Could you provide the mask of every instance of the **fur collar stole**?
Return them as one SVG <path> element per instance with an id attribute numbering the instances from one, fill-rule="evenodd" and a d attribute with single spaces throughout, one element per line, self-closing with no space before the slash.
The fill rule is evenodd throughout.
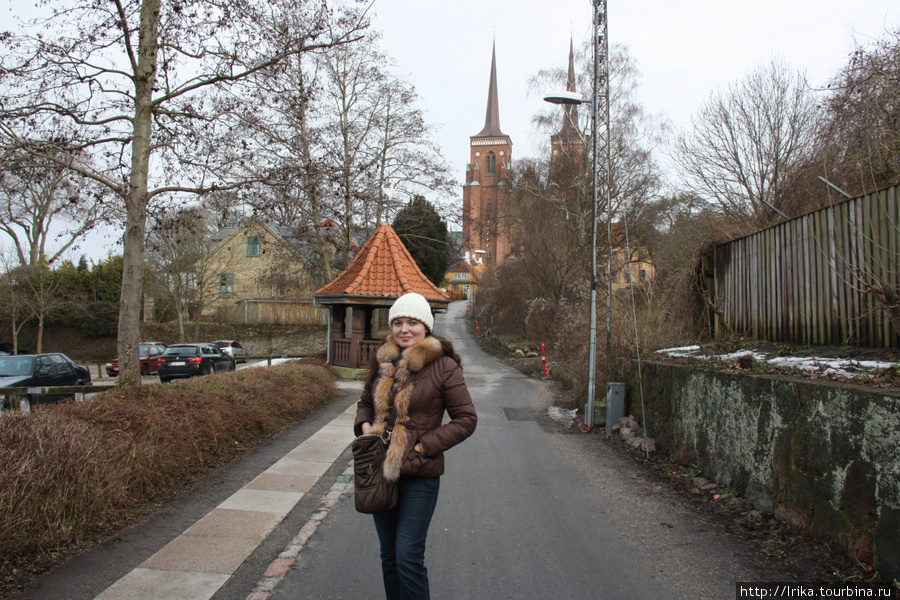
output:
<path id="1" fill-rule="evenodd" d="M 428 336 L 420 343 L 408 348 L 401 349 L 389 334 L 384 342 L 378 349 L 376 355 L 379 365 L 379 374 L 374 392 L 375 416 L 371 431 L 372 434 L 384 435 L 387 430 L 392 406 L 395 410 L 396 419 L 394 423 L 384 467 L 385 478 L 389 481 L 398 480 L 409 437 L 407 428 L 409 405 L 412 394 L 414 376 L 431 363 L 445 355 L 440 341 L 432 336 Z"/>

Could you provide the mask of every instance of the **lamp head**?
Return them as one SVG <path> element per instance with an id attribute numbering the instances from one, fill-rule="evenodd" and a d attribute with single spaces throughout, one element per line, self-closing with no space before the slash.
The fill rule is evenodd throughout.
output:
<path id="1" fill-rule="evenodd" d="M 561 91 L 559 92 L 554 92 L 544 97 L 544 101 L 555 104 L 579 104 L 590 103 L 592 100 L 585 98 L 581 93 L 570 91 Z"/>

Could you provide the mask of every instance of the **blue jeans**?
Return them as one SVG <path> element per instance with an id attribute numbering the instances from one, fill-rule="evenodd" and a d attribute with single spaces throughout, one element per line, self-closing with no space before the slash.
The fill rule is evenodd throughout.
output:
<path id="1" fill-rule="evenodd" d="M 436 506 L 440 482 L 440 478 L 401 477 L 398 483 L 399 488 L 398 501 L 394 509 L 374 514 L 375 525 L 380 542 L 384 584 L 387 600 L 428 600 L 430 596 L 427 572 L 424 561 L 427 532 Z"/>

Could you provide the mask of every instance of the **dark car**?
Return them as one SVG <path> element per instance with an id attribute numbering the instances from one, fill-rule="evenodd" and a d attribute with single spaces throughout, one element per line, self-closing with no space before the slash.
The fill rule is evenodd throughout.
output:
<path id="1" fill-rule="evenodd" d="M 247 351 L 237 340 L 218 340 L 218 341 L 211 342 L 222 350 L 222 352 L 235 358 L 236 362 L 246 362 Z"/>
<path id="2" fill-rule="evenodd" d="M 161 382 L 166 382 L 172 379 L 211 374 L 220 371 L 235 371 L 235 363 L 234 358 L 225 354 L 214 344 L 178 344 L 167 347 L 158 360 L 158 374 Z"/>
<path id="3" fill-rule="evenodd" d="M 14 351 L 14 344 L 6 342 L 2 342 L 0 345 L 0 355 L 11 354 L 16 354 Z M 20 348 L 18 354 L 31 354 L 26 350 L 24 350 Z"/>
<path id="4" fill-rule="evenodd" d="M 0 394 L 3 388 L 22 387 L 42 387 L 91 385 L 91 374 L 87 367 L 76 364 L 64 354 L 56 353 L 45 353 L 33 355 L 14 355 L 0 356 Z M 33 406 L 39 403 L 73 399 L 75 394 L 29 394 L 20 398 L 20 411 L 29 413 Z M 9 408 L 11 398 L 7 395 L 2 395 L 3 408 Z"/>
<path id="5" fill-rule="evenodd" d="M 164 352 L 166 346 L 162 344 L 153 342 L 153 343 L 139 343 L 140 367 L 141 376 L 153 375 L 157 372 L 159 356 Z M 117 357 L 104 366 L 109 377 L 116 377 L 120 372 Z"/>

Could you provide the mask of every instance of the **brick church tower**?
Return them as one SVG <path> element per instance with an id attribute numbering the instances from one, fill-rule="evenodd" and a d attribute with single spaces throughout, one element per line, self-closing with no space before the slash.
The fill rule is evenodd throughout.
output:
<path id="1" fill-rule="evenodd" d="M 563 108 L 563 123 L 559 132 L 551 136 L 551 150 L 550 181 L 556 183 L 565 189 L 584 174 L 586 158 L 586 140 L 579 128 L 578 123 L 577 104 L 565 104 Z M 570 38 L 570 48 L 566 91 L 575 92 L 574 47 Z"/>
<path id="2" fill-rule="evenodd" d="M 499 108 L 496 73 L 496 52 L 493 47 L 485 124 L 482 131 L 470 138 L 470 162 L 467 169 L 463 193 L 463 254 L 472 261 L 481 261 L 489 265 L 503 265 L 510 253 L 509 235 L 504 218 L 510 195 L 509 173 L 511 169 L 511 151 L 512 143 L 509 137 L 502 133 L 499 126 Z"/>

